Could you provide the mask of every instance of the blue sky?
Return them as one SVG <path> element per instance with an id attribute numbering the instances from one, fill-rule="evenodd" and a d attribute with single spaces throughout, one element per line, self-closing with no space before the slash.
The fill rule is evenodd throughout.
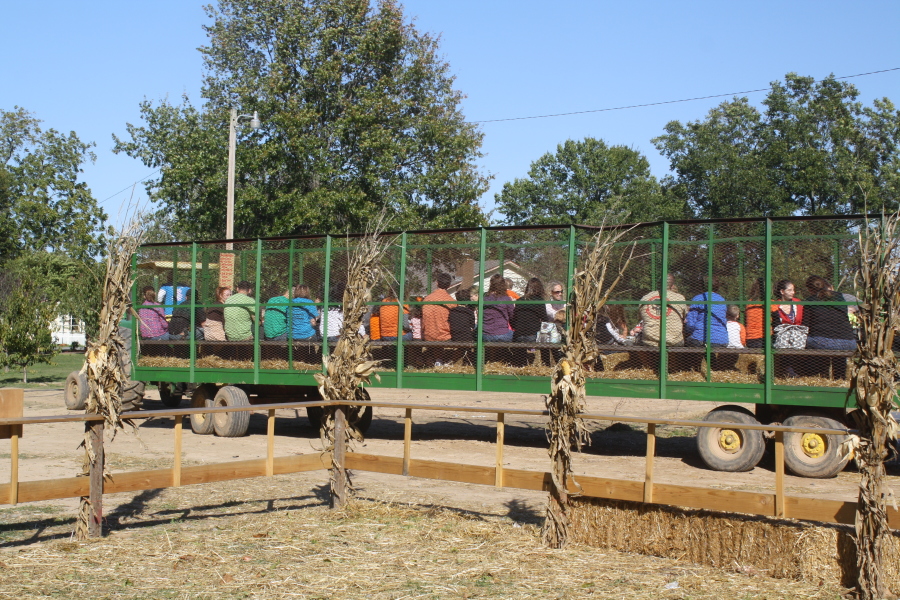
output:
<path id="1" fill-rule="evenodd" d="M 420 29 L 441 35 L 441 52 L 457 77 L 456 86 L 467 95 L 463 112 L 473 121 L 588 110 L 663 101 L 762 88 L 791 71 L 820 78 L 832 73 L 839 76 L 900 67 L 900 2 L 779 1 L 733 2 L 579 2 L 406 0 L 404 9 Z M 84 178 L 114 223 L 133 183 L 153 172 L 138 161 L 111 152 L 113 132 L 124 136 L 126 122 L 138 123 L 140 100 L 177 99 L 185 92 L 199 104 L 202 63 L 197 47 L 206 43 L 202 5 L 188 0 L 74 2 L 70 1 L 6 2 L 0 27 L 0 109 L 11 110 L 17 104 L 44 121 L 43 127 L 76 132 L 83 140 L 96 142 L 97 163 L 85 167 Z M 530 163 L 563 141 L 590 136 L 633 147 L 646 154 L 657 177 L 665 174 L 669 167 L 650 142 L 670 120 L 696 120 L 727 97 L 645 108 L 540 119 L 485 123 L 482 167 L 495 177 L 481 204 L 488 210 L 504 182 L 526 175 Z M 852 79 L 866 104 L 885 96 L 900 104 L 900 70 Z M 765 93 L 748 95 L 757 104 Z M 147 197 L 140 184 L 135 197 Z"/>

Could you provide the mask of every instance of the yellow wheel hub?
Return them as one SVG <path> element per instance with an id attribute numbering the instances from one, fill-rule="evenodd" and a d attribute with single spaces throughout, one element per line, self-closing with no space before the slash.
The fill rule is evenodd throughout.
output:
<path id="1" fill-rule="evenodd" d="M 815 433 L 807 433 L 803 435 L 801 443 L 802 449 L 807 456 L 811 458 L 820 458 L 825 454 L 826 448 L 826 444 L 825 436 Z"/>
<path id="2" fill-rule="evenodd" d="M 742 439 L 738 431 L 727 429 L 721 429 L 718 440 L 720 448 L 724 451 L 730 453 L 734 453 L 741 449 Z"/>

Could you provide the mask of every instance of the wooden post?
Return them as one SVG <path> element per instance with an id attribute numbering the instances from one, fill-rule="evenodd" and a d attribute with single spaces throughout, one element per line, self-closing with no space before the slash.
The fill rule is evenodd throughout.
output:
<path id="1" fill-rule="evenodd" d="M 275 418 L 275 410 L 271 408 L 268 412 L 267 435 L 267 448 L 266 471 L 266 475 L 270 477 L 274 475 L 274 440 Z"/>
<path id="2" fill-rule="evenodd" d="M 786 518 L 785 507 L 784 484 L 784 431 L 775 431 L 775 467 L 776 479 L 775 486 L 776 490 L 775 495 L 775 517 Z"/>
<path id="3" fill-rule="evenodd" d="M 181 463 L 182 447 L 183 419 L 183 415 L 177 415 L 175 419 L 174 438 L 175 436 L 174 445 L 173 478 L 172 487 L 181 487 L 181 479 L 182 461 Z"/>
<path id="4" fill-rule="evenodd" d="M 645 477 L 643 495 L 643 503 L 653 503 L 653 469 L 655 452 L 656 430 L 656 423 L 648 423 L 647 429 L 646 446 L 646 462 Z"/>
<path id="5" fill-rule="evenodd" d="M 10 439 L 10 488 L 9 503 L 15 505 L 18 501 L 18 469 L 19 439 L 22 434 L 22 425 L 0 426 L 0 439 Z M 0 390 L 0 418 L 15 418 L 23 416 L 24 390 L 20 388 L 6 388 Z"/>
<path id="6" fill-rule="evenodd" d="M 95 459 L 91 461 L 89 474 L 90 484 L 89 498 L 90 508 L 90 515 L 88 525 L 88 536 L 92 538 L 102 537 L 102 519 L 103 509 L 102 505 L 104 480 L 103 474 L 105 461 L 103 441 L 104 421 L 99 420 L 86 423 L 89 430 L 89 440 Z"/>
<path id="7" fill-rule="evenodd" d="M 495 474 L 495 488 L 502 488 L 504 480 L 503 463 L 505 424 L 505 413 L 497 413 L 497 441 Z"/>
<path id="8" fill-rule="evenodd" d="M 344 507 L 347 500 L 346 461 L 346 437 L 345 433 L 346 425 L 345 411 L 343 406 L 337 406 L 334 415 L 334 444 L 332 460 L 332 476 L 331 509 L 340 509 Z"/>
<path id="9" fill-rule="evenodd" d="M 409 476 L 409 469 L 411 450 L 412 411 L 412 409 L 410 408 L 405 409 L 404 432 L 404 442 L 403 465 L 402 475 Z"/>

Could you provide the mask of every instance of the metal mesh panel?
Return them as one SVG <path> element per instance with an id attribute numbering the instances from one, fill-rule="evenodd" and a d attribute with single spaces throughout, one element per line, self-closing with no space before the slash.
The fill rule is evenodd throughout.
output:
<path id="1" fill-rule="evenodd" d="M 858 222 L 843 219 L 775 221 L 759 220 L 721 223 L 699 222 L 642 225 L 627 231 L 614 253 L 611 276 L 623 275 L 595 332 L 601 354 L 587 375 L 593 380 L 631 380 L 642 393 L 667 394 L 667 385 L 745 384 L 762 393 L 812 386 L 845 387 L 846 363 L 855 343 L 852 319 L 855 301 L 840 294 L 851 290 L 846 280 L 856 263 Z M 443 231 L 394 236 L 382 260 L 388 276 L 374 286 L 364 328 L 388 385 L 395 385 L 390 373 L 398 372 L 396 385 L 478 388 L 487 377 L 513 376 L 516 381 L 542 381 L 559 355 L 560 344 L 552 334 L 575 316 L 566 308 L 570 275 L 582 266 L 594 231 L 588 227 Z M 194 380 L 219 381 L 222 370 L 273 375 L 319 372 L 329 343 L 340 332 L 343 285 L 347 284 L 348 253 L 359 238 L 315 238 L 145 246 L 138 251 L 135 295 L 142 322 L 134 336 L 140 340 L 138 366 L 190 370 Z M 783 321 L 810 328 L 808 338 L 785 336 L 776 327 Z M 247 282 L 244 303 L 227 302 L 220 292 L 236 293 L 241 282 Z M 822 277 L 818 292 L 806 289 L 813 276 Z M 635 255 L 626 269 L 623 259 L 633 246 Z M 793 284 L 794 293 L 785 297 L 784 282 Z M 601 393 L 617 394 L 621 388 L 602 388 Z M 439 278 L 446 287 L 437 294 Z"/>

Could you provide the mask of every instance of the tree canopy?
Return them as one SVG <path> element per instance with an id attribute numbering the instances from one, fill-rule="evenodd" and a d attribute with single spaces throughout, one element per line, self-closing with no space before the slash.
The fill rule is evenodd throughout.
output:
<path id="1" fill-rule="evenodd" d="M 477 201 L 488 185 L 476 166 L 483 134 L 466 122 L 459 108 L 463 95 L 454 88 L 448 65 L 438 57 L 438 39 L 417 31 L 394 0 L 306 0 L 291 2 L 280 0 L 221 0 L 216 7 L 207 7 L 209 44 L 201 48 L 206 70 L 202 91 L 205 102 L 196 108 L 186 96 L 178 106 L 165 101 L 141 103 L 142 126 L 127 124 L 128 139 L 115 138 L 115 149 L 161 169 L 159 177 L 148 182 L 148 192 L 175 226 L 198 238 L 224 238 L 229 110 L 233 107 L 246 114 L 257 110 L 263 123 L 260 129 L 239 128 L 236 166 L 235 236 L 240 237 L 364 229 L 371 217 L 386 207 L 396 228 L 480 225 L 485 220 Z"/>
<path id="2" fill-rule="evenodd" d="M 640 152 L 622 145 L 609 146 L 604 141 L 588 137 L 581 141 L 568 140 L 558 146 L 555 153 L 547 153 L 532 164 L 527 177 L 508 182 L 495 197 L 498 208 L 505 215 L 505 223 L 512 225 L 535 224 L 601 224 L 606 217 L 607 222 L 641 221 L 685 217 L 684 203 L 677 200 L 667 201 L 656 178 L 650 172 L 649 162 Z"/>
<path id="3" fill-rule="evenodd" d="M 858 90 L 851 84 L 830 77 L 820 81 L 790 73 L 783 82 L 773 82 L 761 111 L 750 105 L 746 98 L 739 98 L 712 109 L 704 120 L 683 124 L 675 120 L 666 125 L 665 134 L 653 140 L 660 152 L 669 159 L 673 175 L 665 177 L 662 183 L 672 196 L 689 203 L 696 217 L 706 218 L 763 215 L 767 216 L 792 215 L 843 214 L 897 208 L 900 197 L 900 113 L 886 97 L 866 107 L 857 101 Z"/>
<path id="4" fill-rule="evenodd" d="M 26 251 L 41 251 L 62 252 L 75 259 L 84 260 L 101 252 L 103 241 L 103 226 L 106 216 L 97 204 L 86 184 L 78 181 L 85 160 L 95 160 L 91 149 L 94 144 L 82 142 L 74 132 L 64 134 L 53 129 L 41 130 L 41 122 L 23 108 L 15 107 L 11 112 L 0 109 L 0 264 Z"/>

